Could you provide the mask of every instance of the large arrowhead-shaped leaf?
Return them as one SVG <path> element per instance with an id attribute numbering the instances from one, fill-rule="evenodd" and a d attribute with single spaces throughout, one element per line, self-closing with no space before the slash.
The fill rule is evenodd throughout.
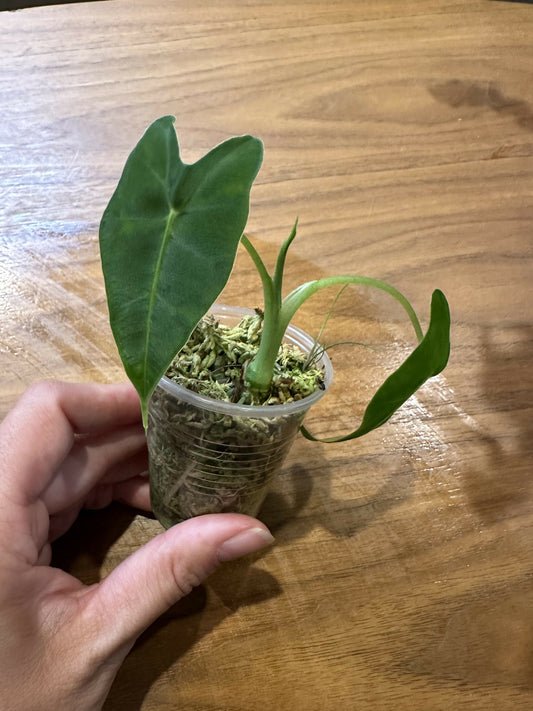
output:
<path id="1" fill-rule="evenodd" d="M 231 139 L 216 147 L 196 163 L 189 165 L 182 162 L 172 117 L 166 116 L 155 121 L 147 130 L 128 158 L 118 185 L 104 213 L 100 226 L 100 249 L 109 309 L 111 327 L 127 374 L 139 392 L 145 421 L 149 399 L 159 380 L 197 323 L 215 301 L 229 278 L 238 245 L 248 217 L 250 189 L 262 162 L 262 144 L 257 138 L 246 136 Z"/>

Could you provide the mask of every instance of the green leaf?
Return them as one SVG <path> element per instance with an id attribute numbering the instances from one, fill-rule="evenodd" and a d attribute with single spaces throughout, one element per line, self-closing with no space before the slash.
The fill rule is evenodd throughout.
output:
<path id="1" fill-rule="evenodd" d="M 145 424 L 149 399 L 159 380 L 198 322 L 218 297 L 230 275 L 238 245 L 248 217 L 250 189 L 262 162 L 263 149 L 260 140 L 250 136 L 233 138 L 217 146 L 192 166 L 182 162 L 172 116 L 165 116 L 155 121 L 147 130 L 128 158 L 118 185 L 103 215 L 100 226 L 100 249 L 112 330 L 124 367 L 140 396 Z"/>
<path id="2" fill-rule="evenodd" d="M 430 324 L 425 335 L 417 347 L 396 371 L 392 373 L 378 390 L 367 407 L 360 425 L 353 433 L 344 436 L 321 439 L 315 438 L 302 426 L 302 432 L 308 439 L 325 442 L 337 442 L 350 440 L 359 437 L 384 424 L 394 413 L 427 379 L 440 373 L 447 364 L 450 350 L 450 315 L 448 303 L 443 293 L 439 290 L 435 290 L 432 295 Z"/>

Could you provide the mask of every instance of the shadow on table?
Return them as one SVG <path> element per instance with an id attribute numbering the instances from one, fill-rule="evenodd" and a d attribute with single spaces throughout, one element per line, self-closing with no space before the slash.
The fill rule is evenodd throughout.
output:
<path id="1" fill-rule="evenodd" d="M 96 511 L 83 510 L 69 531 L 60 538 L 54 542 L 51 565 L 66 571 L 87 585 L 93 584 L 101 580 L 101 570 L 108 552 L 114 543 L 121 537 L 132 522 L 138 512 L 135 510 L 117 503 L 113 503 L 105 509 Z"/>
<path id="2" fill-rule="evenodd" d="M 483 359 L 481 389 L 491 411 L 508 420 L 506 436 L 496 439 L 488 430 L 473 433 L 488 453 L 485 464 L 471 481 L 465 476 L 466 490 L 472 504 L 484 522 L 489 523 L 530 509 L 533 498 L 533 420 L 531 416 L 533 397 L 533 326 L 525 325 L 506 329 L 505 333 L 488 328 L 484 329 L 481 336 Z"/>
<path id="3" fill-rule="evenodd" d="M 104 707 L 104 711 L 139 711 L 145 697 L 155 682 L 169 670 L 178 659 L 229 616 L 244 606 L 256 604 L 277 596 L 281 593 L 280 585 L 272 575 L 253 566 L 260 554 L 223 565 L 209 580 L 208 584 L 199 586 L 165 613 L 141 635 L 119 671 Z M 102 577 L 104 564 L 109 568 L 109 551 L 127 530 L 138 512 L 117 503 L 101 511 L 83 511 L 69 532 L 54 543 L 52 565 L 67 571 L 88 585 L 98 582 Z M 208 605 L 209 596 L 216 598 Z M 114 555 L 120 559 L 120 551 Z"/>
<path id="4" fill-rule="evenodd" d="M 524 129 L 533 130 L 533 109 L 530 103 L 521 98 L 506 96 L 495 82 L 475 81 L 465 81 L 461 79 L 451 79 L 451 80 L 429 86 L 429 92 L 438 102 L 443 103 L 461 112 L 468 111 L 490 111 L 511 116 L 518 125 Z M 492 153 L 492 158 L 501 157 L 501 148 Z"/>
<path id="5" fill-rule="evenodd" d="M 254 567 L 254 562 L 262 557 L 262 552 L 224 565 L 211 575 L 206 585 L 196 589 L 186 598 L 177 603 L 141 636 L 119 671 L 103 711 L 139 711 L 148 692 L 183 656 L 231 615 L 246 606 L 257 605 L 282 594 L 282 589 L 276 578 L 266 571 Z M 268 525 L 277 537 L 277 545 L 282 546 L 295 539 L 304 536 L 318 524 L 322 524 L 338 537 L 350 536 L 368 524 L 385 510 L 398 503 L 399 495 L 398 480 L 393 477 L 372 496 L 372 500 L 337 501 L 324 491 L 329 475 L 327 462 L 313 451 L 313 469 L 319 468 L 321 481 L 318 500 L 313 503 L 313 477 L 310 469 L 300 464 L 293 465 L 284 473 L 282 487 L 268 495 L 259 517 Z M 407 495 L 409 477 L 403 477 L 404 487 L 400 485 L 403 495 Z M 178 678 L 173 669 L 172 679 Z"/>
<path id="6" fill-rule="evenodd" d="M 531 617 L 533 590 L 530 579 L 517 577 L 513 580 L 508 580 L 505 585 L 485 583 L 481 592 L 478 587 L 458 595 L 453 587 L 448 596 L 441 596 L 430 605 L 413 613 L 410 623 L 409 636 L 398 638 L 396 652 L 398 670 L 418 678 L 419 682 L 436 686 L 455 685 L 471 689 L 472 694 L 504 687 L 514 688 L 514 704 L 517 709 L 530 708 L 531 704 L 521 705 L 521 700 L 530 694 L 533 687 L 533 621 Z M 489 703 L 485 708 L 498 708 Z M 396 644 L 391 638 L 391 647 Z"/>
<path id="7" fill-rule="evenodd" d="M 320 446 L 333 447 L 338 445 L 319 445 L 303 442 L 306 453 L 299 456 L 299 463 L 291 465 L 282 476 L 281 482 L 267 497 L 259 516 L 277 538 L 278 545 L 303 537 L 312 529 L 321 526 L 338 538 L 348 538 L 354 536 L 387 511 L 403 503 L 410 495 L 414 480 L 414 473 L 406 461 L 388 475 L 384 483 L 376 487 L 375 491 L 362 493 L 358 496 L 351 498 L 336 499 L 334 493 L 335 460 L 328 459 L 321 454 Z M 365 480 L 368 474 L 367 464 L 354 474 L 354 481 Z M 355 470 L 357 467 L 357 456 L 350 449 L 350 456 Z"/>
<path id="8" fill-rule="evenodd" d="M 139 710 L 147 694 L 157 681 L 174 666 L 177 661 L 222 623 L 228 617 L 244 607 L 258 604 L 283 594 L 279 582 L 268 572 L 254 567 L 254 562 L 262 557 L 262 553 L 223 565 L 209 579 L 205 586 L 201 586 L 167 612 L 140 637 L 118 674 L 103 711 Z M 394 475 L 370 497 L 338 501 L 332 496 L 331 471 L 334 467 L 320 453 L 321 445 L 310 448 L 306 442 L 300 442 L 301 450 L 296 452 L 297 463 L 288 466 L 273 491 L 267 497 L 259 516 L 277 537 L 277 545 L 282 546 L 295 539 L 303 537 L 314 527 L 322 525 L 337 537 L 347 537 L 355 534 L 375 518 L 407 496 L 412 477 L 406 475 L 399 478 Z"/>
<path id="9" fill-rule="evenodd" d="M 280 595 L 282 590 L 275 578 L 270 573 L 253 568 L 253 560 L 246 559 L 225 565 L 210 577 L 208 584 L 200 586 L 160 617 L 138 640 L 119 671 L 102 711 L 139 711 L 147 694 L 154 684 L 182 657 L 203 638 L 208 635 L 229 616 L 235 613 L 241 607 L 259 603 Z M 215 598 L 209 605 L 210 598 Z"/>

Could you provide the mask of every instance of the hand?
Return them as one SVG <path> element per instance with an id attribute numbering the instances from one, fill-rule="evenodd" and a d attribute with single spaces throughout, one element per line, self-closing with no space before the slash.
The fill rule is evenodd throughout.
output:
<path id="1" fill-rule="evenodd" d="M 146 468 L 146 445 L 137 395 L 130 385 L 43 383 L 29 388 L 0 426 L 0 694 L 2 708 L 19 711 L 99 711 L 119 667 L 139 634 L 167 609 L 202 581 L 219 563 L 259 549 L 273 541 L 265 526 L 250 517 L 230 514 L 205 516 L 184 522 L 157 536 L 118 566 L 104 581 L 88 587 L 63 571 L 50 567 L 51 541 L 69 528 L 82 507 L 103 508 L 115 498 L 139 508 L 149 508 L 148 482 L 141 474 Z"/>

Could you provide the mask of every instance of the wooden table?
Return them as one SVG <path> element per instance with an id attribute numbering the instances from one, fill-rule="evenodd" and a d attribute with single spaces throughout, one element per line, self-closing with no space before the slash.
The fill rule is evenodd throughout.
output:
<path id="1" fill-rule="evenodd" d="M 533 8 L 530 4 L 487 0 L 330 0 L 166 1 L 111 0 L 0 13 L 0 412 L 3 416 L 27 386 L 40 378 L 110 382 L 125 379 L 108 325 L 97 239 L 98 222 L 131 148 L 153 118 L 173 113 L 185 160 L 191 162 L 228 136 L 251 132 L 265 142 L 265 161 L 253 191 L 248 231 L 269 263 L 298 214 L 301 227 L 288 264 L 287 288 L 317 276 L 349 271 L 387 279 L 407 294 L 427 324 L 430 292 L 437 285 L 449 296 L 453 318 L 453 348 L 448 370 L 430 383 L 382 429 L 352 444 L 322 445 L 299 440 L 261 515 L 277 537 L 277 545 L 261 556 L 227 565 L 146 633 L 127 660 L 113 688 L 105 710 L 262 711 L 372 711 L 527 710 L 533 706 L 533 337 L 532 300 Z M 389 365 L 413 343 L 399 312 L 387 299 L 360 290 L 343 293 L 327 337 L 367 342 L 379 348 L 340 347 L 335 354 L 336 388 L 308 419 L 314 433 L 347 432 Z M 56 547 L 56 562 L 88 582 L 96 580 L 161 529 L 156 522 L 118 507 L 85 515 Z M 244 253 L 222 300 L 254 306 L 261 303 L 260 285 Z M 332 294 L 305 307 L 298 323 L 317 331 Z"/>

